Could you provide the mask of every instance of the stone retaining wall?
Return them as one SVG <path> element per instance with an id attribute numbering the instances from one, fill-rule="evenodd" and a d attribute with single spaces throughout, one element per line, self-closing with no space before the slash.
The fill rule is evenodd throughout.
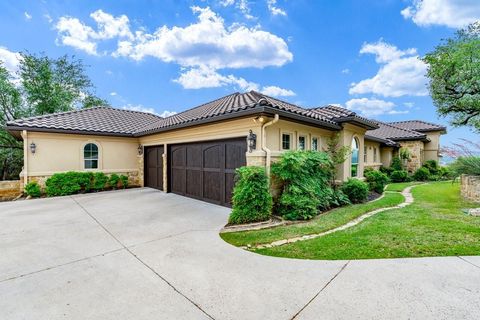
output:
<path id="1" fill-rule="evenodd" d="M 469 200 L 469 201 L 480 202 L 480 176 L 466 175 L 462 175 L 461 178 L 461 194 L 465 199 Z"/>
<path id="2" fill-rule="evenodd" d="M 21 181 L 19 180 L 12 180 L 10 181 L 0 181 L 0 201 L 5 201 L 14 199 L 22 193 L 22 188 Z"/>

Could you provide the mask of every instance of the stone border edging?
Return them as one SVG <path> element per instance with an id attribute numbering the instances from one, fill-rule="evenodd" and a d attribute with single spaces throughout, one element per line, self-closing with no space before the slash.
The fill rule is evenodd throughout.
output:
<path id="1" fill-rule="evenodd" d="M 286 239 L 279 240 L 266 244 L 262 244 L 254 246 L 243 246 L 239 248 L 248 250 L 269 248 L 281 246 L 286 244 L 309 240 L 321 237 L 335 232 L 344 230 L 352 227 L 358 224 L 364 220 L 378 213 L 390 210 L 403 208 L 413 203 L 414 199 L 411 193 L 411 189 L 417 186 L 423 184 L 417 184 L 419 185 L 410 186 L 406 188 L 400 192 L 405 198 L 404 202 L 396 206 L 376 209 L 366 213 L 356 218 L 341 226 L 320 233 L 307 235 Z"/>

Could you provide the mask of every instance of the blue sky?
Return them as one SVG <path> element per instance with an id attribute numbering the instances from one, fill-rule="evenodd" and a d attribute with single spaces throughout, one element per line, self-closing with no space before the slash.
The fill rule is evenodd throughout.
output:
<path id="1" fill-rule="evenodd" d="M 97 88 L 97 94 L 116 107 L 151 111 L 159 114 L 181 111 L 235 91 L 257 90 L 306 107 L 340 104 L 367 116 L 385 121 L 420 119 L 447 124 L 446 120 L 437 118 L 434 107 L 426 89 L 425 66 L 418 58 L 430 51 L 444 38 L 452 36 L 456 29 L 480 18 L 480 2 L 476 0 L 401 0 L 339 1 L 274 0 L 122 1 L 33 1 L 5 0 L 0 3 L 0 59 L 14 73 L 19 51 L 43 52 L 53 57 L 72 53 L 89 65 L 87 71 Z M 445 144 L 472 135 L 469 129 L 449 129 L 449 134 L 443 139 Z"/>

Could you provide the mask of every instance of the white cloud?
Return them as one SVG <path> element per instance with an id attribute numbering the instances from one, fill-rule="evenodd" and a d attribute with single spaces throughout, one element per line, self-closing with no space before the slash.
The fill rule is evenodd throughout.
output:
<path id="1" fill-rule="evenodd" d="M 397 97 L 407 95 L 420 96 L 424 96 L 428 94 L 426 86 L 427 82 L 425 75 L 427 68 L 425 64 L 419 58 L 415 49 L 400 50 L 396 47 L 380 40 L 376 43 L 367 43 L 362 46 L 360 53 L 368 53 L 375 54 L 377 63 L 382 65 L 375 76 L 371 78 L 362 80 L 357 83 L 352 83 L 349 94 L 362 94 L 371 93 L 387 97 Z"/>
<path id="2" fill-rule="evenodd" d="M 245 18 L 250 20 L 252 19 L 256 19 L 256 17 L 251 14 L 251 10 L 250 8 L 249 1 L 247 0 L 220 0 L 220 4 L 225 7 L 230 6 L 234 6 L 243 14 Z"/>
<path id="3" fill-rule="evenodd" d="M 17 52 L 13 52 L 9 50 L 5 47 L 0 47 L 0 60 L 3 64 L 3 65 L 12 76 L 15 76 L 16 72 L 17 72 L 21 57 L 19 53 Z"/>
<path id="4" fill-rule="evenodd" d="M 350 110 L 358 112 L 362 115 L 366 117 L 372 117 L 381 115 L 386 114 L 394 114 L 407 113 L 407 111 L 399 111 L 395 110 L 395 103 L 378 99 L 358 98 L 360 99 L 352 99 L 346 102 L 346 107 Z"/>
<path id="5" fill-rule="evenodd" d="M 294 96 L 295 94 L 293 91 L 275 86 L 268 86 L 262 87 L 256 83 L 248 81 L 243 78 L 232 75 L 225 76 L 217 72 L 216 70 L 205 67 L 199 67 L 197 68 L 192 68 L 181 73 L 180 77 L 174 80 L 186 89 L 190 89 L 213 88 L 227 86 L 233 86 L 237 88 L 241 91 L 250 91 L 252 90 L 259 91 L 265 94 L 273 96 Z"/>
<path id="6" fill-rule="evenodd" d="M 277 6 L 277 0 L 267 0 L 267 5 L 269 10 L 272 15 L 280 15 L 285 16 L 287 15 L 286 11 L 278 7 Z"/>
<path id="7" fill-rule="evenodd" d="M 452 28 L 460 28 L 465 26 L 480 19 L 480 2 L 476 0 L 413 0 L 411 5 L 401 11 L 402 16 L 406 19 L 411 19 L 416 24 L 420 26 L 443 25 Z"/>
<path id="8" fill-rule="evenodd" d="M 404 102 L 403 105 L 408 108 L 410 108 L 414 107 L 415 104 L 412 102 Z"/>
<path id="9" fill-rule="evenodd" d="M 99 40 L 104 40 L 116 38 L 123 39 L 133 39 L 133 35 L 130 30 L 129 25 L 129 20 L 127 16 L 123 15 L 116 17 L 101 10 L 97 10 L 89 15 L 97 24 L 97 31 L 82 22 L 76 18 L 67 16 L 61 17 L 55 26 L 59 33 L 59 38 L 56 40 L 61 44 L 73 47 L 92 55 L 97 55 L 97 45 Z"/>
<path id="10" fill-rule="evenodd" d="M 25 11 L 24 14 L 24 16 L 27 21 L 32 19 L 32 17 L 29 13 Z"/>
<path id="11" fill-rule="evenodd" d="M 174 115 L 178 112 L 172 111 L 170 111 L 166 110 L 160 113 L 157 113 L 154 108 L 152 108 L 146 107 L 142 105 L 137 105 L 127 104 L 121 107 L 120 108 L 120 109 L 140 112 L 149 113 L 161 116 L 162 117 L 168 117 L 172 115 Z"/>
<path id="12" fill-rule="evenodd" d="M 160 116 L 165 118 L 176 114 L 178 113 L 174 111 L 164 111 L 158 115 L 160 115 Z"/>
<path id="13" fill-rule="evenodd" d="M 110 95 L 113 96 L 117 96 L 117 92 L 111 92 Z"/>
<path id="14" fill-rule="evenodd" d="M 351 71 L 347 68 L 343 69 L 341 71 L 342 74 L 349 74 L 350 72 Z"/>

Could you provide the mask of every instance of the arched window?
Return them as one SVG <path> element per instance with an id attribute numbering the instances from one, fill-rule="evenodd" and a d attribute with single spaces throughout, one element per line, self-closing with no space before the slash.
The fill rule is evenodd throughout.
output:
<path id="1" fill-rule="evenodd" d="M 351 149 L 352 153 L 351 154 L 351 175 L 352 177 L 356 177 L 358 176 L 358 172 L 359 152 L 359 143 L 357 138 L 353 138 L 352 140 Z"/>
<path id="2" fill-rule="evenodd" d="M 93 143 L 89 143 L 85 145 L 84 150 L 84 168 L 87 169 L 98 169 L 98 146 Z"/>

